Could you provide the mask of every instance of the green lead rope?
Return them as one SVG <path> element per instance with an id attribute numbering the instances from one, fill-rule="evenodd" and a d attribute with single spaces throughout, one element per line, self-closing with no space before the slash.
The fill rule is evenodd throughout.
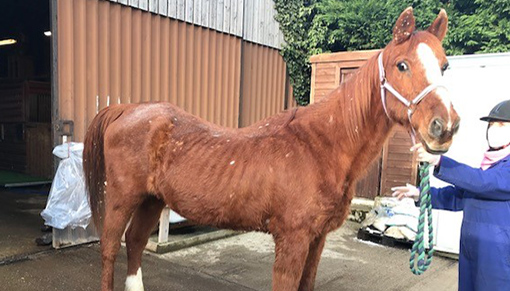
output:
<path id="1" fill-rule="evenodd" d="M 434 251 L 433 244 L 432 208 L 429 179 L 430 181 L 429 175 L 430 163 L 420 163 L 419 175 L 420 177 L 420 211 L 417 234 L 412 248 L 410 260 L 410 267 L 413 274 L 417 275 L 421 275 L 427 270 L 431 263 Z M 428 245 L 429 249 L 425 249 L 425 232 L 424 232 L 426 224 L 428 224 Z M 427 223 L 425 218 L 427 215 Z"/>

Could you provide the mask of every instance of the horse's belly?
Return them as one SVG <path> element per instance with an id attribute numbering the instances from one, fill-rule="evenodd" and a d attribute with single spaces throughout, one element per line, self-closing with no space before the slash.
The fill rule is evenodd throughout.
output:
<path id="1" fill-rule="evenodd" d="M 268 218 L 264 214 L 265 212 L 254 206 L 250 207 L 246 207 L 240 203 L 229 203 L 223 199 L 216 199 L 205 196 L 199 197 L 183 194 L 178 192 L 171 195 L 175 197 L 169 197 L 165 199 L 170 208 L 183 217 L 197 224 L 214 226 L 220 228 L 249 231 L 254 230 L 267 231 L 267 224 Z"/>

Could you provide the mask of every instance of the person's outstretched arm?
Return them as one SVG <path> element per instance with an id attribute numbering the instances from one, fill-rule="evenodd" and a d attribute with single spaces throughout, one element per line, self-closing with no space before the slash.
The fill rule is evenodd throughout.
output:
<path id="1" fill-rule="evenodd" d="M 437 188 L 431 187 L 430 191 L 432 207 L 436 209 L 454 211 L 462 211 L 464 206 L 463 197 L 464 191 L 453 186 L 447 186 L 449 187 Z M 420 190 L 416 186 L 409 184 L 405 186 L 393 187 L 391 191 L 394 191 L 391 196 L 396 197 L 400 200 L 406 197 L 413 198 L 416 202 L 419 198 Z"/>
<path id="2" fill-rule="evenodd" d="M 462 211 L 464 206 L 464 201 L 463 199 L 464 191 L 454 186 L 446 186 L 448 187 L 437 188 L 431 187 L 431 197 L 432 207 L 435 209 L 454 211 Z"/>
<path id="3" fill-rule="evenodd" d="M 484 170 L 470 167 L 470 166 L 460 163 L 450 158 L 443 156 L 439 164 L 434 171 L 434 175 L 440 179 L 466 191 L 474 193 L 476 198 L 495 200 L 510 200 L 510 164 L 506 164 L 501 167 Z"/>

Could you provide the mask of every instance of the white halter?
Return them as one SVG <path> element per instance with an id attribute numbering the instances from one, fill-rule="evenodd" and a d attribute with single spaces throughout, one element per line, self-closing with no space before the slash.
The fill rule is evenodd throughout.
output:
<path id="1" fill-rule="evenodd" d="M 387 116 L 391 121 L 391 118 L 388 113 L 386 105 L 386 90 L 392 93 L 400 102 L 404 104 L 407 108 L 408 117 L 412 132 L 411 136 L 414 144 L 415 142 L 415 130 L 411 123 L 411 118 L 413 114 L 417 104 L 426 96 L 431 92 L 437 88 L 441 87 L 446 88 L 443 84 L 437 83 L 433 83 L 428 86 L 421 91 L 412 101 L 410 101 L 403 97 L 387 80 L 385 75 L 385 71 L 383 65 L 383 52 L 381 51 L 378 57 L 378 62 L 380 82 L 382 105 Z"/>

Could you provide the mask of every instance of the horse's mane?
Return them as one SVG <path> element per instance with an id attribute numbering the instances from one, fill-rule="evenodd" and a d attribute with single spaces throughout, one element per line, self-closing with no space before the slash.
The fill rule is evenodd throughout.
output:
<path id="1" fill-rule="evenodd" d="M 357 141 L 363 129 L 373 117 L 374 112 L 372 96 L 378 90 L 378 76 L 377 61 L 376 56 L 370 59 L 362 66 L 358 70 L 336 89 L 317 102 L 306 107 L 298 107 L 284 111 L 280 113 L 259 121 L 247 127 L 241 128 L 240 131 L 251 137 L 259 137 L 277 134 L 277 132 L 287 127 L 294 121 L 298 122 L 316 120 L 320 123 L 326 124 L 330 118 L 336 118 L 335 123 L 343 127 L 338 129 L 345 133 L 348 138 L 351 142 Z"/>
<path id="2" fill-rule="evenodd" d="M 343 109 L 343 122 L 346 126 L 347 137 L 351 140 L 356 140 L 360 134 L 361 128 L 365 127 L 369 119 L 374 119 L 374 113 L 372 101 L 372 96 L 378 88 L 377 64 L 376 57 L 372 57 L 369 61 L 356 72 L 341 86 L 342 95 L 335 97 L 339 99 L 340 105 Z M 332 94 L 334 99 L 335 94 Z"/>
<path id="3" fill-rule="evenodd" d="M 315 103 L 310 105 L 306 110 L 309 110 L 312 115 L 323 115 L 323 122 L 327 122 L 329 118 L 340 118 L 338 124 L 342 125 L 343 129 L 350 141 L 356 141 L 362 132 L 362 129 L 367 125 L 369 120 L 376 118 L 372 115 L 375 113 L 373 106 L 372 95 L 378 91 L 378 80 L 377 55 L 371 58 L 336 89 Z M 332 116 L 327 112 L 333 112 L 342 113 Z"/>
<path id="4" fill-rule="evenodd" d="M 252 137 L 256 136 L 260 137 L 264 136 L 273 135 L 279 131 L 287 127 L 296 117 L 297 112 L 306 109 L 302 107 L 296 107 L 281 112 L 275 115 L 268 117 L 253 124 L 249 126 L 243 128 L 239 128 L 240 132 L 242 132 Z"/>

